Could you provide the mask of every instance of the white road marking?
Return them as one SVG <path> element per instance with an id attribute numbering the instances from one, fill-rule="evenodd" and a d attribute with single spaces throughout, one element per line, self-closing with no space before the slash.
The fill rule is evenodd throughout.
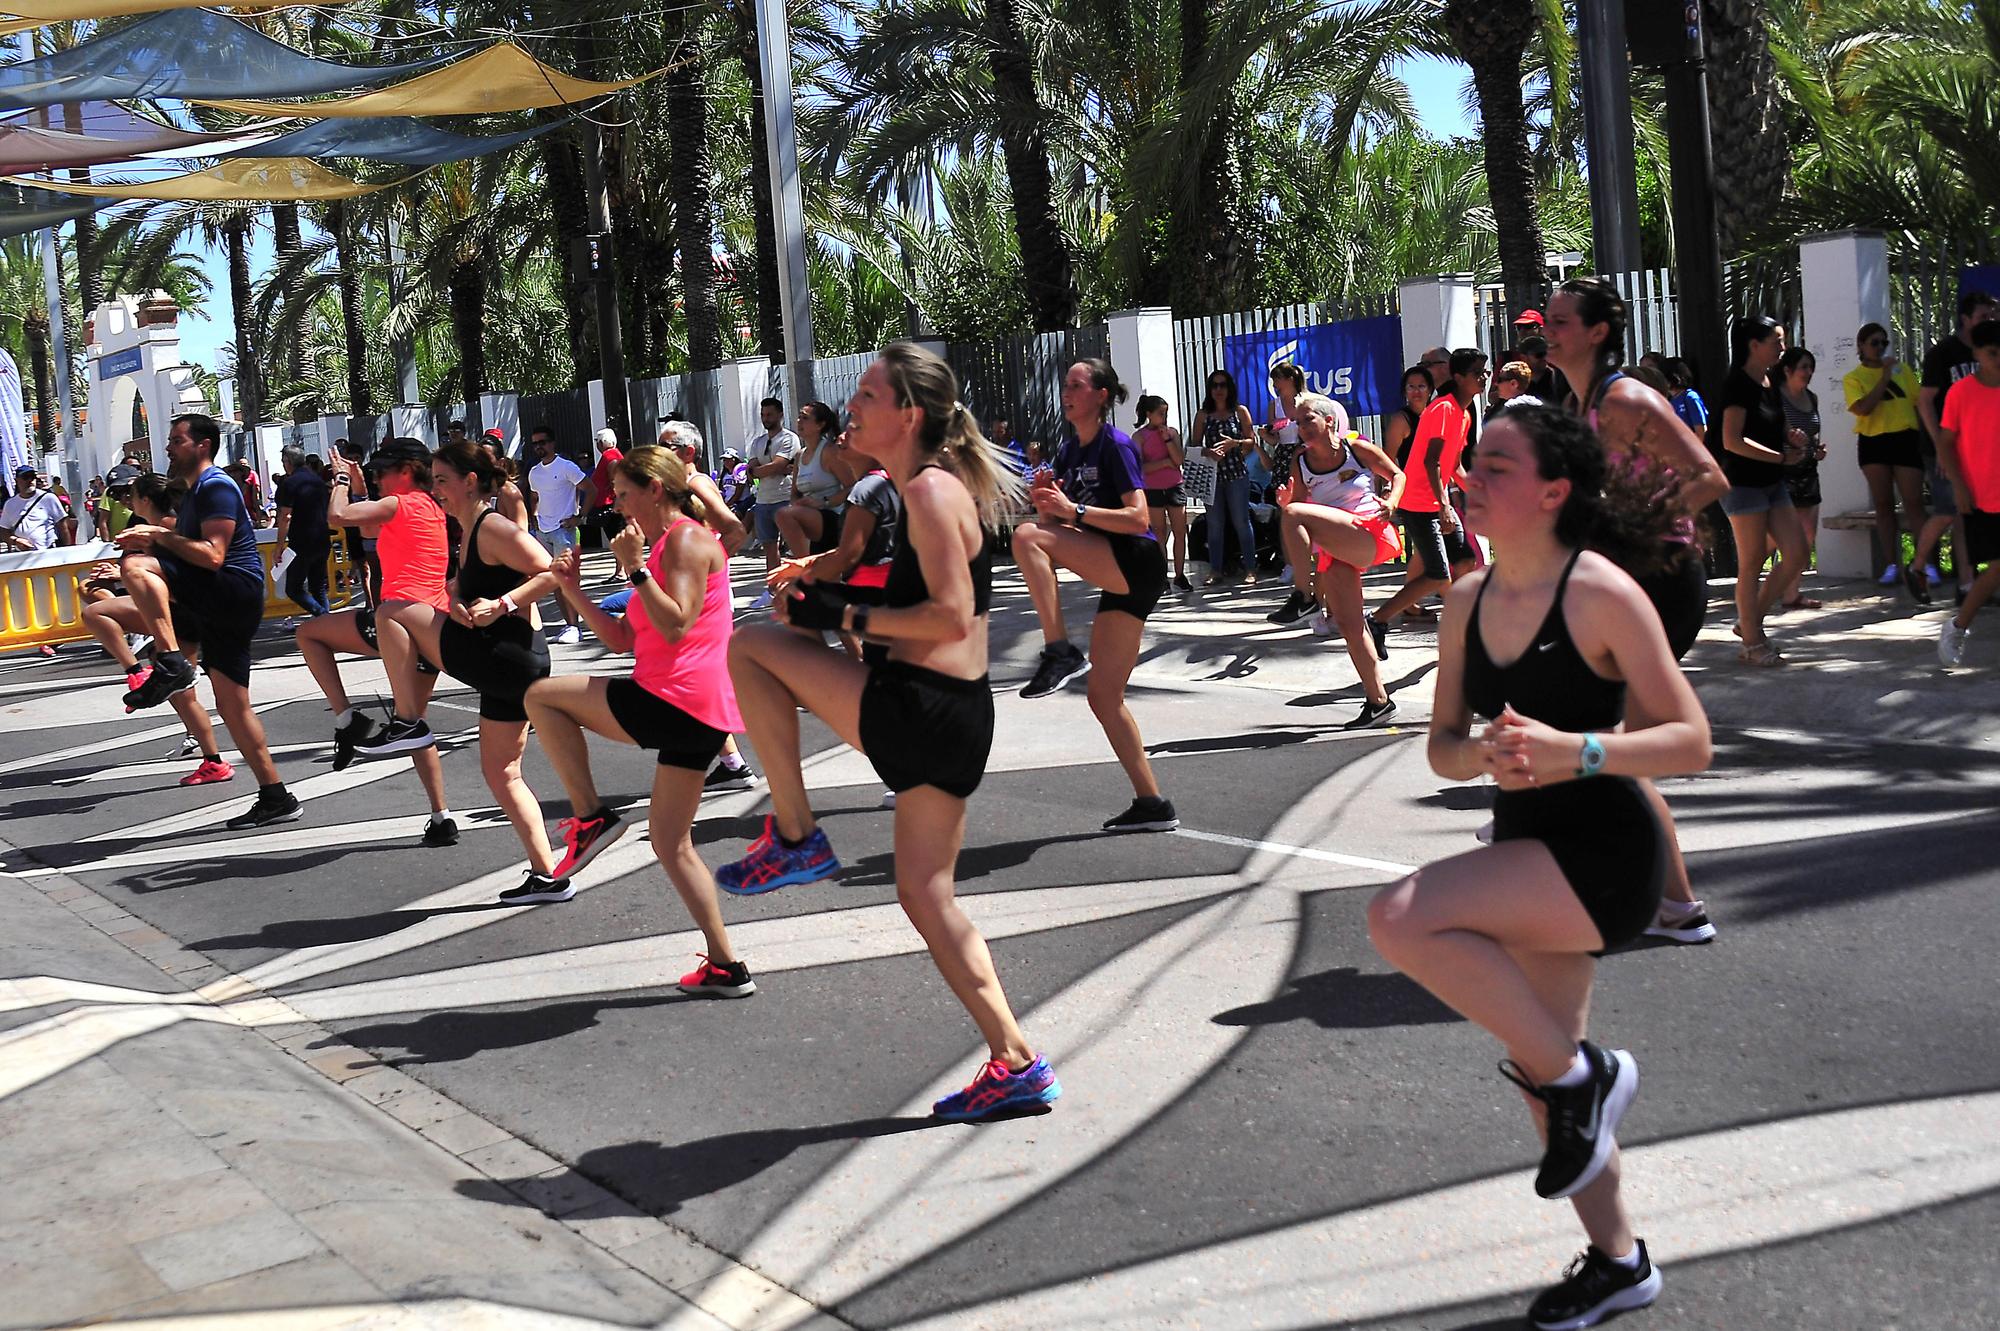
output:
<path id="1" fill-rule="evenodd" d="M 1415 871 L 1417 866 L 1259 839 L 1250 839 L 1181 827 L 1171 834 L 1192 839 L 1280 855 L 1303 858 L 1381 872 L 1401 877 Z"/>

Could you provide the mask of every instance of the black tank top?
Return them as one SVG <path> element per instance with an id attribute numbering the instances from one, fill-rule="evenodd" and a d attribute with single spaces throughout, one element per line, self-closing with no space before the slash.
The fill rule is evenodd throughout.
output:
<path id="1" fill-rule="evenodd" d="M 1626 687 L 1623 681 L 1606 679 L 1594 672 L 1576 648 L 1567 627 L 1564 602 L 1570 574 L 1581 552 L 1576 552 L 1565 567 L 1548 613 L 1523 654 L 1509 666 L 1496 665 L 1486 650 L 1481 631 L 1481 608 L 1488 581 L 1482 584 L 1467 630 L 1463 685 L 1466 702 L 1476 714 L 1492 720 L 1509 704 L 1519 713 L 1566 732 L 1606 731 L 1616 726 L 1622 717 Z"/>
<path id="2" fill-rule="evenodd" d="M 458 574 L 459 601 L 469 604 L 478 600 L 495 600 L 519 587 L 529 579 L 510 566 L 491 564 L 480 557 L 478 545 L 479 530 L 484 521 L 495 515 L 493 510 L 485 509 L 476 517 L 464 545 L 464 555 Z"/>
<path id="3" fill-rule="evenodd" d="M 1400 411 L 1409 424 L 1410 429 L 1403 444 L 1399 450 L 1399 455 L 1395 460 L 1399 468 L 1406 470 L 1409 455 L 1416 438 L 1416 431 L 1422 416 L 1405 404 Z"/>
<path id="4" fill-rule="evenodd" d="M 886 607 L 899 608 L 919 604 L 929 599 L 930 595 L 913 542 L 908 539 L 906 515 L 899 525 L 899 536 L 884 587 L 884 603 Z M 979 552 L 969 563 L 975 596 L 975 615 L 986 614 L 990 606 L 992 590 L 992 553 L 990 544 L 982 540 Z M 919 474 L 937 463 L 918 469 Z"/>

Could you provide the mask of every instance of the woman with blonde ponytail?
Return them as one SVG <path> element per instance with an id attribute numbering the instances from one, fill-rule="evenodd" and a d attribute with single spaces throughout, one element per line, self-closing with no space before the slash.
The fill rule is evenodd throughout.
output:
<path id="1" fill-rule="evenodd" d="M 1014 552 L 1043 630 L 1045 646 L 1035 674 L 1020 692 L 1025 699 L 1045 696 L 1088 673 L 1087 698 L 1134 790 L 1129 809 L 1102 824 L 1106 832 L 1165 832 L 1179 827 L 1174 805 L 1163 797 L 1146 754 L 1142 736 L 1125 700 L 1126 685 L 1138 659 L 1145 622 L 1168 586 L 1166 558 L 1152 527 L 1137 447 L 1109 419 L 1113 403 L 1125 401 L 1126 391 L 1109 361 L 1088 358 L 1070 366 L 1060 395 L 1065 421 L 1053 468 L 1038 468 L 1028 495 L 1038 522 L 1015 529 Z M 1060 601 L 1057 568 L 1067 568 L 1101 590 L 1087 657 L 1070 642 Z"/>
<path id="2" fill-rule="evenodd" d="M 987 678 L 992 532 L 1010 492 L 1008 473 L 958 398 L 957 378 L 942 359 L 910 343 L 893 343 L 864 374 L 849 404 L 852 447 L 883 464 L 903 501 L 902 522 L 886 585 L 877 589 L 803 579 L 791 583 L 773 606 L 777 623 L 749 626 L 734 636 L 729 664 L 750 736 L 765 764 L 773 811 L 744 858 L 717 871 L 717 885 L 734 894 L 752 894 L 835 877 L 841 866 L 813 813 L 802 776 L 798 708 L 807 706 L 841 739 L 866 756 L 895 794 L 895 869 L 899 900 L 942 975 L 988 1042 L 990 1057 L 968 1087 L 936 1102 L 935 1116 L 960 1122 L 1055 1101 L 1062 1091 L 1053 1071 L 1028 1042 L 1010 1009 L 985 942 L 955 901 L 955 865 L 964 834 L 967 801 L 982 781 L 992 740 L 994 709 Z M 846 632 L 869 643 L 866 665 L 790 627 Z"/>

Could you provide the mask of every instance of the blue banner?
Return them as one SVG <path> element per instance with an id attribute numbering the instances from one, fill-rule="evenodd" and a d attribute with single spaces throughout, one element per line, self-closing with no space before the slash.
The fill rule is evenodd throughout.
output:
<path id="1" fill-rule="evenodd" d="M 139 373 L 143 367 L 143 354 L 141 348 L 133 347 L 101 356 L 97 366 L 99 381 L 106 381 L 123 375 Z"/>
<path id="2" fill-rule="evenodd" d="M 1225 366 L 1237 382 L 1241 398 L 1259 424 L 1266 424 L 1272 397 L 1269 380 L 1271 368 L 1288 361 L 1299 365 L 1305 373 L 1308 391 L 1325 394 L 1341 402 L 1353 416 L 1378 415 L 1401 405 L 1398 387 L 1402 369 L 1400 317 L 1389 315 L 1303 327 L 1233 335 L 1225 337 Z"/>
<path id="3" fill-rule="evenodd" d="M 1959 293 L 1962 297 L 1967 291 L 1980 290 L 1990 294 L 2000 294 L 2000 265 L 1967 265 L 1960 274 Z"/>

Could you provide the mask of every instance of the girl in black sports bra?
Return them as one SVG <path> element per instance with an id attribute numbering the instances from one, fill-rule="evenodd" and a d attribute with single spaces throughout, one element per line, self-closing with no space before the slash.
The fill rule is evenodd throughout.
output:
<path id="1" fill-rule="evenodd" d="M 1439 674 L 1428 752 L 1435 771 L 1457 781 L 1490 774 L 1500 788 L 1494 845 L 1438 862 L 1380 893 L 1369 908 L 1371 935 L 1385 959 L 1501 1041 L 1508 1054 L 1501 1070 L 1527 1093 L 1547 1141 L 1535 1189 L 1544 1198 L 1571 1198 L 1592 1246 L 1568 1277 L 1533 1302 L 1529 1320 L 1537 1326 L 1588 1327 L 1612 1311 L 1650 1304 L 1660 1284 L 1619 1196 L 1615 1129 L 1638 1088 L 1637 1063 L 1624 1051 L 1602 1049 L 1583 1038 L 1596 954 L 1637 938 L 1659 904 L 1662 833 L 1635 778 L 1697 772 L 1710 762 L 1708 721 L 1670 652 L 1656 613 L 1630 575 L 1586 545 L 1640 546 L 1662 534 L 1673 516 L 1635 488 L 1605 490 L 1605 455 L 1586 425 L 1556 408 L 1513 407 L 1490 422 L 1466 484 L 1468 521 L 1501 554 L 1494 564 L 1451 587 L 1441 628 Z M 1634 731 L 1617 731 L 1629 693 L 1653 722 Z"/>
<path id="2" fill-rule="evenodd" d="M 986 944 L 955 901 L 955 865 L 965 830 L 966 802 L 983 778 L 993 733 L 994 705 L 987 675 L 992 536 L 1019 485 L 958 399 L 957 377 L 940 358 L 910 343 L 894 343 L 863 373 L 849 407 L 854 448 L 877 459 L 894 479 L 904 505 L 887 583 L 879 589 L 801 579 L 785 588 L 773 608 L 778 623 L 743 627 L 730 642 L 731 673 L 748 734 L 765 765 L 773 812 L 743 858 L 716 871 L 717 886 L 738 895 L 831 878 L 842 868 L 813 812 L 802 775 L 798 707 L 809 707 L 844 741 L 865 755 L 897 798 L 894 805 L 897 895 L 945 980 L 989 1043 L 989 1058 L 966 1088 L 936 1101 L 933 1114 L 944 1120 L 971 1120 L 1048 1105 L 1062 1093 L 1054 1072 L 1027 1041 L 1006 999 Z M 791 627 L 842 631 L 888 648 L 866 665 Z"/>

